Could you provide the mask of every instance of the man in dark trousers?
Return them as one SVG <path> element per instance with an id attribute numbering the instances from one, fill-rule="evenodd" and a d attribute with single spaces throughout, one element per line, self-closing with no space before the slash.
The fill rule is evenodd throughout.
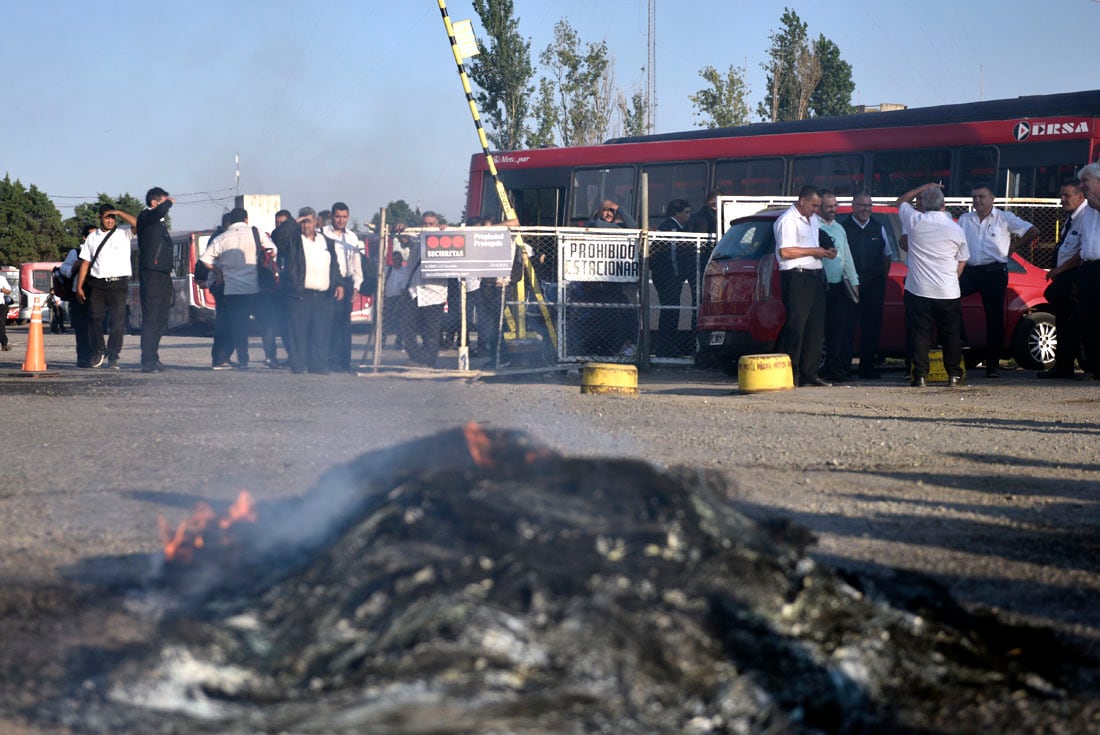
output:
<path id="1" fill-rule="evenodd" d="M 818 368 L 823 348 L 825 323 L 826 289 L 822 260 L 836 258 L 836 248 L 827 249 L 820 246 L 818 213 L 821 203 L 821 193 L 814 185 L 803 186 L 796 202 L 778 218 L 773 226 L 776 243 L 776 260 L 779 269 L 783 303 L 786 311 L 786 320 L 777 340 L 775 351 L 790 355 L 794 380 L 797 386 L 827 386 L 832 385 L 818 376 Z"/>
<path id="2" fill-rule="evenodd" d="M 690 243 L 671 240 L 660 240 L 659 236 L 652 239 L 649 265 L 653 284 L 656 289 L 661 308 L 659 315 L 655 354 L 659 357 L 673 357 L 685 354 L 690 348 L 690 343 L 680 344 L 678 338 L 678 327 L 681 311 L 681 296 L 684 280 L 688 281 L 693 305 L 695 296 L 696 276 L 695 249 Z M 674 199 L 666 206 L 666 217 L 657 230 L 665 232 L 683 232 L 692 214 L 689 202 L 683 199 Z"/>
<path id="3" fill-rule="evenodd" d="M 174 265 L 173 244 L 164 221 L 174 201 L 165 190 L 156 186 L 147 192 L 145 199 L 146 207 L 137 217 L 137 231 L 140 267 L 140 294 L 142 310 L 141 369 L 143 373 L 163 372 L 165 368 L 159 358 L 159 344 L 166 328 L 173 295 L 172 288 L 172 273 Z"/>
<path id="4" fill-rule="evenodd" d="M 1079 352 L 1081 340 L 1078 319 L 1077 269 L 1081 261 L 1080 251 L 1084 232 L 1084 225 L 1089 223 L 1088 204 L 1084 188 L 1077 180 L 1063 184 L 1061 188 L 1060 201 L 1066 217 L 1055 252 L 1055 266 L 1048 271 L 1046 278 L 1050 283 L 1044 291 L 1044 296 L 1054 311 L 1057 329 L 1057 341 L 1054 367 L 1039 372 L 1036 377 L 1044 379 L 1075 379 L 1074 364 Z"/>
<path id="5" fill-rule="evenodd" d="M 871 197 L 864 192 L 853 196 L 851 215 L 842 221 L 860 285 L 860 300 L 856 307 L 859 313 L 858 320 L 860 331 L 858 354 L 859 358 L 859 377 L 865 379 L 877 379 L 882 376 L 875 364 L 881 334 L 885 293 L 890 261 L 889 243 L 884 226 L 872 215 L 873 203 Z"/>

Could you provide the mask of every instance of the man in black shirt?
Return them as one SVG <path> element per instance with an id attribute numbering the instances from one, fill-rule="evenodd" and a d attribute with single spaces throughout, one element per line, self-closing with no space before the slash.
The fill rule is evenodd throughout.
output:
<path id="1" fill-rule="evenodd" d="M 137 231 L 140 262 L 140 279 L 142 315 L 141 355 L 142 373 L 163 372 L 164 367 L 159 358 L 159 345 L 167 325 L 172 298 L 172 273 L 174 265 L 173 244 L 164 220 L 174 200 L 161 187 L 154 187 L 147 192 L 145 200 L 147 208 L 140 213 L 137 219 Z"/>

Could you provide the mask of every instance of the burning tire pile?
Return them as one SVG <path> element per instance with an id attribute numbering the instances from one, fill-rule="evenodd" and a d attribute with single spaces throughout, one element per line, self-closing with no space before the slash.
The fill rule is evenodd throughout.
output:
<path id="1" fill-rule="evenodd" d="M 889 579 L 839 575 L 805 556 L 809 535 L 795 525 L 759 525 L 729 507 L 720 477 L 687 469 L 664 472 L 639 461 L 567 458 L 553 453 L 521 434 L 468 426 L 360 458 L 331 472 L 299 500 L 250 507 L 255 519 L 222 527 L 219 544 L 202 542 L 165 563 L 153 583 L 126 591 L 130 606 L 162 616 L 148 642 L 97 655 L 85 651 L 85 666 L 60 696 L 23 712 L 42 726 L 94 733 L 541 733 L 1080 732 L 1099 725 L 1091 661 L 1082 660 L 1042 631 L 1011 627 L 966 613 L 933 583 L 901 573 Z"/>

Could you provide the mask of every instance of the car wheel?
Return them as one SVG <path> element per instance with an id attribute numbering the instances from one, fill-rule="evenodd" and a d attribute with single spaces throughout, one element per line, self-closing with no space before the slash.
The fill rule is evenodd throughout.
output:
<path id="1" fill-rule="evenodd" d="M 1057 340 L 1055 316 L 1045 312 L 1033 312 L 1033 313 L 1022 316 L 1016 330 L 1013 342 L 1013 356 L 1020 367 L 1031 370 L 1048 369 L 1054 366 Z"/>

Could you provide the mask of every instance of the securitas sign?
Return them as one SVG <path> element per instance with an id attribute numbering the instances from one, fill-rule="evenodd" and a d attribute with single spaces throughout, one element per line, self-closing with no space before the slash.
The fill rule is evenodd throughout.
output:
<path id="1" fill-rule="evenodd" d="M 1088 120 L 1052 121 L 1039 121 L 1021 121 L 1016 124 L 1013 131 L 1014 138 L 1020 142 L 1037 138 L 1048 138 L 1086 134 L 1090 133 Z"/>

